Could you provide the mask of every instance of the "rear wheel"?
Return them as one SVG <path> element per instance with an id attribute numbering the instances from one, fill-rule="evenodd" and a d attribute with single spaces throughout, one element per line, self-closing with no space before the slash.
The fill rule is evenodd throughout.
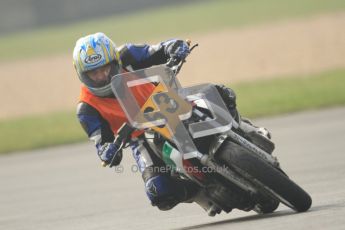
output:
<path id="1" fill-rule="evenodd" d="M 312 202 L 311 198 L 305 191 L 292 181 L 288 177 L 268 163 L 251 153 L 246 149 L 236 143 L 229 141 L 225 141 L 217 152 L 216 157 L 217 160 L 236 171 L 248 179 L 265 194 L 270 194 L 273 200 L 278 198 L 283 203 L 299 212 L 307 211 L 310 207 Z M 263 203 L 261 206 L 264 214 L 265 213 L 273 212 L 277 207 L 279 203 L 275 202 L 265 207 Z"/>

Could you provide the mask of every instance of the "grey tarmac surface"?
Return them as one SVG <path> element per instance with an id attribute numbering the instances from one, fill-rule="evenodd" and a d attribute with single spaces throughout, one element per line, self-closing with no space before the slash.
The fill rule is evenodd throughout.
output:
<path id="1" fill-rule="evenodd" d="M 197 204 L 180 204 L 171 211 L 163 212 L 151 206 L 144 192 L 143 183 L 129 151 L 124 152 L 123 172 L 115 172 L 114 169 L 102 168 L 91 143 L 79 144 L 0 156 L 0 230 L 34 229 L 64 230 L 71 229 L 83 230 L 96 229 L 202 229 L 263 229 L 267 230 L 274 229 L 345 229 L 345 123 L 345 107 L 318 111 L 312 111 L 273 118 L 256 120 L 256 124 L 268 127 L 273 132 L 273 139 L 276 143 L 275 155 L 279 158 L 282 166 L 291 178 L 311 194 L 313 201 L 312 209 L 305 213 L 296 213 L 282 204 L 275 213 L 268 215 L 258 215 L 253 212 L 234 211 L 228 214 L 224 213 L 215 217 L 209 217 Z"/>

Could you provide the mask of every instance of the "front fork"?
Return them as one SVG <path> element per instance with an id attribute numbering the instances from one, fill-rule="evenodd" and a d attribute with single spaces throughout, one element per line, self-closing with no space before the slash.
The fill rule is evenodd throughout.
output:
<path id="1" fill-rule="evenodd" d="M 231 130 L 219 136 L 214 141 L 211 145 L 210 148 L 209 154 L 199 155 L 199 159 L 201 163 L 224 177 L 245 191 L 249 192 L 251 194 L 256 194 L 257 190 L 252 183 L 248 182 L 247 178 L 246 178 L 234 171 L 230 168 L 220 166 L 215 160 L 214 156 L 217 151 L 225 140 L 229 138 L 242 146 L 247 149 L 250 153 L 255 155 L 275 167 L 279 169 L 279 163 L 277 158 L 267 153 L 241 136 L 235 132 Z"/>
<path id="2" fill-rule="evenodd" d="M 279 163 L 277 159 L 277 158 L 266 152 L 243 137 L 232 130 L 230 130 L 218 136 L 211 144 L 209 151 L 209 156 L 213 159 L 214 159 L 214 155 L 218 150 L 224 141 L 228 138 L 229 138 L 238 144 L 245 148 L 252 154 L 254 154 L 275 167 L 279 167 Z"/>

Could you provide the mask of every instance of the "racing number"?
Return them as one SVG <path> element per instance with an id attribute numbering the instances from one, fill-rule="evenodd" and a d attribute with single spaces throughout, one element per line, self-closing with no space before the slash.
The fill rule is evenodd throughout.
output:
<path id="1" fill-rule="evenodd" d="M 185 88 L 181 88 L 177 80 L 177 86 L 173 89 L 168 87 L 169 83 L 171 79 L 166 68 L 159 66 L 148 70 L 133 72 L 116 76 L 112 80 L 112 88 L 128 120 L 132 126 L 141 129 L 151 128 L 157 132 L 161 133 L 164 137 L 173 141 L 177 146 L 180 152 L 184 154 L 184 159 L 195 157 L 198 153 L 191 136 L 194 138 L 205 136 L 227 131 L 231 128 L 231 118 L 222 99 L 214 86 L 210 84 L 206 84 Z M 186 99 L 191 96 L 196 95 L 206 101 L 207 105 L 213 116 L 212 119 L 190 124 L 187 130 L 182 121 L 190 118 L 192 111 L 191 104 L 177 94 L 176 90 L 183 90 L 183 94 Z M 149 99 L 145 102 L 143 106 L 140 106 L 129 88 L 133 86 L 137 86 L 151 82 L 157 82 L 157 78 L 159 83 L 154 89 Z"/>

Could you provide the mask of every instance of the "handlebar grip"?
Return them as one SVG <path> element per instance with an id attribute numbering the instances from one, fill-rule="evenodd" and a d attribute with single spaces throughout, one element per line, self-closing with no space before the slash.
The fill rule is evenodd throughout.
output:
<path id="1" fill-rule="evenodd" d="M 126 123 L 123 123 L 123 124 L 118 130 L 116 139 L 114 140 L 114 144 L 118 147 L 120 147 L 130 136 L 135 130 L 135 128 Z"/>
<path id="2" fill-rule="evenodd" d="M 117 148 L 119 148 L 121 146 L 123 139 L 123 137 L 119 136 L 118 135 L 116 139 L 115 137 L 114 143 Z"/>
<path id="3" fill-rule="evenodd" d="M 181 61 L 175 58 L 171 58 L 167 63 L 166 65 L 170 68 L 176 65 Z"/>

